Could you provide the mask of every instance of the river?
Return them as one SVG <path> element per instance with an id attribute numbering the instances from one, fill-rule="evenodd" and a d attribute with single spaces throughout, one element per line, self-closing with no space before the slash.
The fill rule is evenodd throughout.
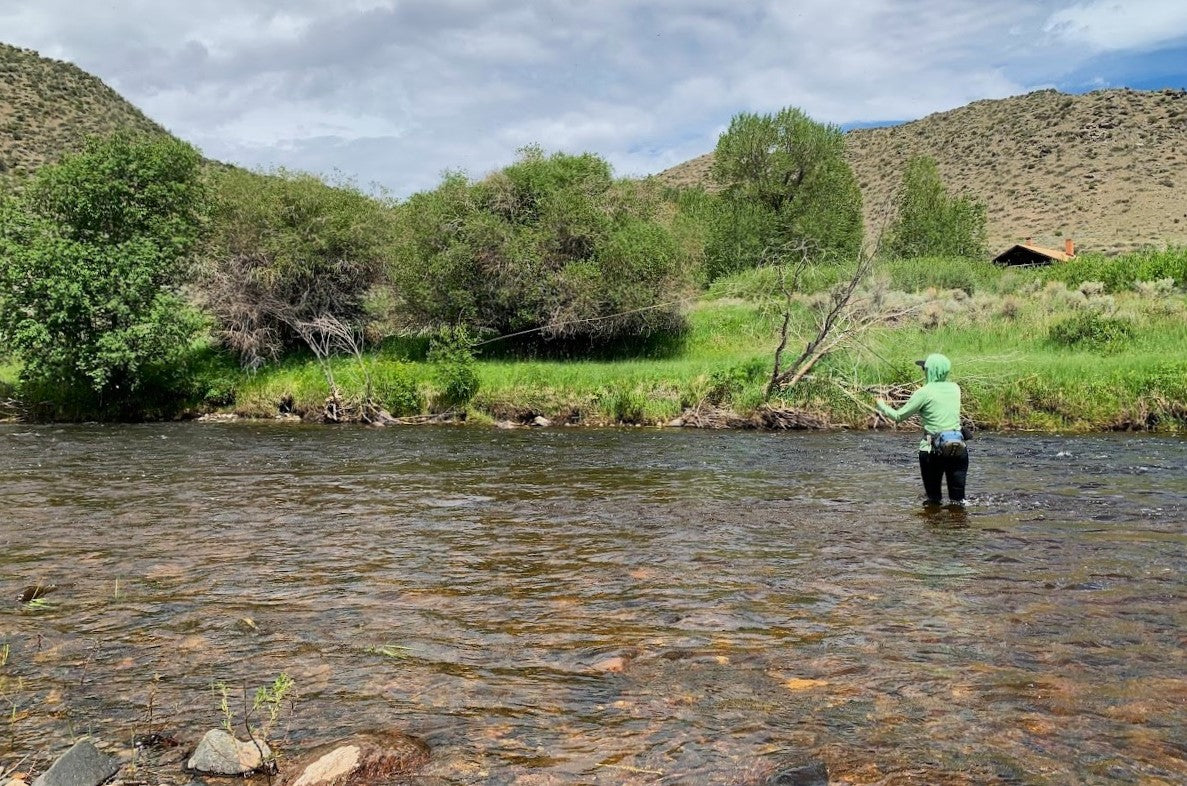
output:
<path id="1" fill-rule="evenodd" d="M 981 435 L 974 441 L 968 511 L 923 512 L 911 433 L 766 434 L 639 429 L 336 428 L 242 423 L 0 428 L 0 654 L 0 773 L 31 753 L 47 755 L 86 731 L 127 746 L 135 733 L 166 731 L 188 745 L 221 722 L 219 682 L 227 686 L 240 723 L 242 695 L 287 672 L 297 687 L 270 736 L 292 751 L 358 731 L 398 729 L 427 741 L 438 783 L 730 783 L 751 781 L 788 762 L 827 761 L 835 781 L 854 783 L 1184 783 L 1187 769 L 1187 440 L 1147 436 Z M 58 588 L 31 604 L 17 601 L 24 588 L 41 583 Z"/>

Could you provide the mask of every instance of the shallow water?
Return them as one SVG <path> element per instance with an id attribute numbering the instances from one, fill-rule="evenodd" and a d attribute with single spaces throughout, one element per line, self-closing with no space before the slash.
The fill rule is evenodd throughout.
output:
<path id="1" fill-rule="evenodd" d="M 430 771 L 446 783 L 727 783 L 752 781 L 784 762 L 827 761 L 836 781 L 859 783 L 1187 783 L 1187 442 L 1176 438 L 983 435 L 973 443 L 969 510 L 922 514 L 912 435 L 700 433 L 635 429 L 510 431 L 441 427 L 380 430 L 243 424 L 173 424 L 148 426 L 0 427 L 0 656 L 9 647 L 0 675 L 0 772 L 28 754 L 46 756 L 87 730 L 126 747 L 137 732 L 168 731 L 189 745 L 222 720 L 215 683 L 226 683 L 241 724 L 241 694 L 288 672 L 298 693 L 270 735 L 288 751 L 365 730 L 399 729 L 423 738 L 434 750 Z M 17 602 L 23 588 L 41 582 L 59 587 L 32 605 Z"/>

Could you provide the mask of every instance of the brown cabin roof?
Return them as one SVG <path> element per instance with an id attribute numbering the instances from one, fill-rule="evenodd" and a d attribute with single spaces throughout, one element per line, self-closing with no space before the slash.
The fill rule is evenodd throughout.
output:
<path id="1" fill-rule="evenodd" d="M 1070 255 L 1061 250 L 1046 248 L 1026 243 L 1020 243 L 1012 246 L 994 258 L 994 262 L 1002 263 L 1021 252 L 1028 252 L 1038 257 L 1044 257 L 1048 260 L 1062 262 L 1072 259 L 1074 255 Z"/>

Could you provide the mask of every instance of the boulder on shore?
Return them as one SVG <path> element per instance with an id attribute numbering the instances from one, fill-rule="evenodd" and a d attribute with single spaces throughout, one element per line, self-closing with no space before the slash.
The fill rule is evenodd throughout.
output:
<path id="1" fill-rule="evenodd" d="M 118 772 L 120 765 L 118 760 L 99 751 L 89 740 L 83 739 L 78 742 L 65 753 L 44 773 L 35 780 L 33 786 L 98 786 L 106 782 Z"/>
<path id="2" fill-rule="evenodd" d="M 288 786 L 376 786 L 420 771 L 429 760 L 429 747 L 420 740 L 400 733 L 384 734 L 365 734 L 315 749 L 291 764 L 286 764 L 285 770 L 293 775 L 284 781 Z"/>
<path id="3" fill-rule="evenodd" d="M 243 742 L 220 728 L 207 732 L 186 764 L 188 770 L 206 774 L 239 776 L 251 774 L 257 771 L 272 759 L 272 754 L 266 742 L 259 740 Z"/>

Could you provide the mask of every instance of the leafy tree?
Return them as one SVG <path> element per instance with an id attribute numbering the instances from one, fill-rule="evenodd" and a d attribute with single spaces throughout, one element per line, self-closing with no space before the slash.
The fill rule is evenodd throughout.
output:
<path id="1" fill-rule="evenodd" d="M 224 343 L 252 367 L 302 344 L 306 326 L 320 319 L 331 319 L 355 331 L 363 326 L 367 293 L 380 275 L 393 236 L 394 218 L 389 207 L 348 185 L 331 186 L 311 175 L 281 171 L 265 175 L 229 168 L 214 176 L 211 225 L 203 253 L 204 261 L 199 279 L 204 304 L 217 320 L 216 329 Z"/>
<path id="2" fill-rule="evenodd" d="M 401 207 L 401 236 L 388 273 L 405 327 L 425 330 L 442 326 L 465 326 L 473 332 L 502 335 L 538 329 L 546 338 L 582 338 L 600 342 L 620 337 L 683 329 L 683 319 L 678 300 L 688 281 L 686 255 L 660 214 L 661 202 L 655 189 L 647 184 L 614 180 L 608 163 L 594 155 L 545 154 L 535 147 L 525 149 L 516 163 L 474 184 L 459 174 L 449 174 L 435 191 L 415 195 Z"/>
<path id="3" fill-rule="evenodd" d="M 20 355 L 24 383 L 57 398 L 75 397 L 81 410 L 100 408 L 100 414 L 122 414 L 151 383 L 169 372 L 190 342 L 200 321 L 179 294 L 189 269 L 190 253 L 198 237 L 204 204 L 199 155 L 192 147 L 171 138 L 140 138 L 121 134 L 89 142 L 84 152 L 41 169 L 25 188 L 2 199 L 0 214 L 0 337 Z"/>
<path id="4" fill-rule="evenodd" d="M 987 234 L 985 206 L 970 199 L 950 196 L 944 187 L 935 160 L 929 157 L 918 157 L 909 161 L 904 171 L 896 221 L 889 227 L 886 248 L 889 255 L 901 258 L 936 256 L 978 257 L 985 255 Z"/>
<path id="5" fill-rule="evenodd" d="M 723 188 L 723 210 L 706 248 L 707 263 L 717 275 L 761 264 L 766 257 L 789 247 L 801 247 L 817 259 L 847 259 L 859 254 L 862 238 L 861 194 L 851 170 L 844 158 L 844 138 L 838 127 L 817 123 L 797 108 L 786 108 L 773 115 L 743 113 L 734 117 L 727 131 L 718 139 L 712 175 Z"/>

